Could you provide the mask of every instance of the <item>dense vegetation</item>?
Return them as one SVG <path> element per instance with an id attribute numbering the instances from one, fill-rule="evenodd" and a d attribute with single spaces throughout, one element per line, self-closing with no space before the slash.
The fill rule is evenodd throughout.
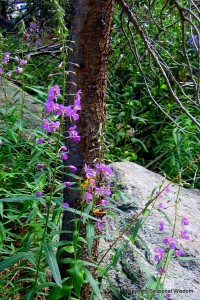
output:
<path id="1" fill-rule="evenodd" d="M 196 127 L 190 119 L 183 113 L 169 92 L 163 77 L 161 76 L 158 68 L 150 56 L 136 31 L 128 22 L 127 17 L 122 14 L 120 9 L 116 6 L 112 36 L 112 50 L 110 60 L 109 83 L 107 103 L 108 120 L 107 121 L 107 138 L 108 150 L 106 153 L 108 158 L 115 161 L 122 160 L 134 161 L 144 166 L 149 166 L 151 169 L 161 173 L 166 173 L 169 178 L 175 176 L 196 158 L 199 154 L 199 133 Z M 146 18 L 146 30 L 145 34 L 150 36 L 150 38 L 159 52 L 159 54 L 173 72 L 175 78 L 184 88 L 184 90 L 189 99 L 179 91 L 175 83 L 171 81 L 172 87 L 177 92 L 183 103 L 191 113 L 194 116 L 199 120 L 199 107 L 189 100 L 196 98 L 183 53 L 182 46 L 181 23 L 176 21 L 179 17 L 175 9 L 171 7 L 166 7 L 166 11 L 162 13 L 165 30 L 161 30 L 158 25 L 156 27 L 152 20 L 148 8 L 139 4 L 136 6 L 138 18 L 142 21 Z M 198 40 L 191 40 L 191 30 L 187 26 L 185 37 L 186 50 L 192 67 L 197 68 L 198 65 L 197 60 L 198 52 L 195 46 Z M 189 186 L 199 186 L 199 178 L 197 166 L 194 166 L 183 176 Z M 154 7 L 153 13 L 156 20 L 159 20 L 158 16 L 162 7 L 162 0 L 159 6 Z M 143 75 L 138 67 L 136 53 L 133 48 L 137 50 L 138 56 L 142 62 Z M 145 79 L 148 83 L 148 89 L 145 84 Z M 194 70 L 197 79 L 197 69 Z"/>

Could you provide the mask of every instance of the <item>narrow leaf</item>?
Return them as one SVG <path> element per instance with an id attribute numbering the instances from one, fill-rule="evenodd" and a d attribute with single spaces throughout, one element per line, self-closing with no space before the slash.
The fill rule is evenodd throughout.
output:
<path id="1" fill-rule="evenodd" d="M 126 244 L 122 244 L 116 251 L 114 257 L 113 258 L 113 262 L 112 264 L 115 268 L 116 266 L 118 261 L 120 256 L 121 256 L 122 253 L 126 246 Z"/>
<path id="2" fill-rule="evenodd" d="M 30 291 L 24 296 L 24 300 L 34 300 L 35 291 L 33 290 Z"/>
<path id="3" fill-rule="evenodd" d="M 75 261 L 73 261 L 71 262 L 71 266 L 69 272 L 71 275 L 71 277 L 72 283 L 76 292 L 77 296 L 80 296 L 82 285 L 83 285 L 85 269 L 83 265 L 83 262 L 79 260 Z"/>
<path id="4" fill-rule="evenodd" d="M 86 269 L 85 270 L 86 278 L 90 284 L 94 292 L 98 298 L 99 300 L 103 300 L 103 298 L 102 298 L 98 284 L 98 283 L 93 277 L 91 273 Z"/>
<path id="5" fill-rule="evenodd" d="M 18 253 L 9 258 L 5 260 L 0 263 L 0 271 L 2 271 L 18 262 L 19 260 L 26 259 L 30 261 L 33 265 L 36 265 L 35 261 L 34 256 L 32 253 L 28 252 L 21 252 L 19 253 Z"/>
<path id="6" fill-rule="evenodd" d="M 14 202 L 29 201 L 33 201 L 33 200 L 35 201 L 39 199 L 35 196 L 28 196 L 24 195 L 22 196 L 17 196 L 9 198 L 4 198 L 0 199 L 0 202 Z"/>
<path id="7" fill-rule="evenodd" d="M 64 285 L 62 288 L 57 286 L 58 287 L 54 287 L 51 291 L 47 298 L 47 300 L 57 300 L 63 298 L 68 295 L 71 290 L 73 287 L 74 286 L 70 286 Z"/>
<path id="8" fill-rule="evenodd" d="M 59 268 L 58 266 L 56 257 L 50 245 L 48 244 L 43 244 L 42 246 L 46 257 L 47 259 L 48 264 L 52 272 L 53 277 L 58 286 L 62 287 L 61 275 L 60 274 Z"/>
<path id="9" fill-rule="evenodd" d="M 86 227 L 86 234 L 88 245 L 88 250 L 89 254 L 91 254 L 93 242 L 94 240 L 94 225 L 90 223 L 88 223 Z"/>

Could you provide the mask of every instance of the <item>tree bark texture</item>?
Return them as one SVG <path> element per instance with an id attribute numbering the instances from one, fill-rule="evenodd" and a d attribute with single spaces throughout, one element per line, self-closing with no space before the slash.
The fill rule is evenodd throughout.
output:
<path id="1" fill-rule="evenodd" d="M 80 119 L 77 123 L 79 131 L 81 135 L 81 141 L 76 152 L 81 154 L 81 165 L 85 162 L 91 164 L 99 156 L 102 151 L 100 148 L 99 141 L 101 127 L 103 128 L 105 121 L 105 99 L 107 83 L 107 72 L 109 49 L 111 23 L 114 4 L 114 0 L 75 0 L 74 7 L 73 18 L 71 28 L 71 40 L 74 41 L 73 51 L 69 51 L 69 70 L 76 72 L 75 76 L 70 72 L 69 81 L 77 83 L 77 89 L 82 89 L 82 109 Z M 71 150 L 71 162 L 76 164 L 76 160 L 73 159 L 74 154 Z M 69 86 L 69 93 L 74 92 L 74 86 Z M 78 68 L 71 63 L 79 64 Z"/>
<path id="2" fill-rule="evenodd" d="M 80 88 L 82 92 L 81 99 L 81 104 L 82 108 L 79 120 L 75 122 L 78 131 L 82 140 L 78 143 L 71 140 L 67 140 L 67 146 L 69 151 L 68 158 L 66 165 L 73 165 L 77 167 L 79 176 L 81 174 L 85 163 L 91 165 L 97 160 L 102 159 L 103 155 L 103 148 L 100 139 L 102 138 L 104 125 L 106 116 L 105 106 L 105 102 L 107 83 L 107 74 L 110 38 L 111 24 L 115 0 L 75 0 L 71 24 L 70 39 L 74 42 L 72 45 L 72 50 L 68 50 L 68 67 L 69 75 L 67 79 L 67 94 L 73 94 Z M 70 207 L 77 208 L 80 206 L 80 191 L 69 189 L 64 190 L 64 201 L 69 203 Z M 73 231 L 73 220 L 75 216 L 68 211 L 65 211 L 63 217 L 63 230 Z M 67 240 L 72 240 L 72 236 L 70 233 L 60 238 Z M 75 96 L 68 96 L 68 104 L 72 104 Z M 66 131 L 70 125 L 66 119 Z M 71 178 L 66 176 L 65 180 L 70 182 Z"/>

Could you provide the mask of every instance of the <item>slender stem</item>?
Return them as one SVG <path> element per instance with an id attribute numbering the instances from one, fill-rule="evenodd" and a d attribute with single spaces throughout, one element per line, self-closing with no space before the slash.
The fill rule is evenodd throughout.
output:
<path id="1" fill-rule="evenodd" d="M 42 244 L 43 244 L 46 237 L 47 230 L 49 219 L 51 208 L 51 206 L 54 190 L 56 178 L 57 167 L 58 161 L 58 157 L 59 147 L 61 136 L 61 130 L 60 128 L 58 135 L 58 137 L 56 145 L 56 154 L 55 165 L 52 172 L 53 176 L 51 187 L 51 191 L 49 199 L 47 203 L 47 210 L 46 219 L 42 236 L 40 249 L 39 253 L 37 266 L 35 280 L 34 288 L 36 288 L 39 274 L 40 265 L 42 254 Z"/>

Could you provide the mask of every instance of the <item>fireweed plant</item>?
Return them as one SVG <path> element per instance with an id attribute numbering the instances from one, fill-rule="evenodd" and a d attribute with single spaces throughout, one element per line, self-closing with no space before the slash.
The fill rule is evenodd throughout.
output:
<path id="1" fill-rule="evenodd" d="M 62 203 L 62 196 L 59 196 L 63 188 L 73 188 L 74 181 L 60 183 L 59 175 L 62 162 L 68 158 L 68 150 L 66 146 L 61 143 L 62 135 L 62 128 L 64 117 L 69 117 L 74 123 L 79 117 L 79 112 L 81 109 L 81 91 L 78 90 L 74 99 L 74 105 L 66 106 L 58 103 L 60 97 L 61 97 L 59 85 L 54 85 L 48 91 L 47 99 L 44 105 L 44 117 L 41 123 L 42 132 L 37 132 L 37 136 L 34 142 L 36 150 L 40 150 L 40 154 L 30 160 L 35 164 L 34 171 L 36 187 L 27 182 L 27 189 L 32 189 L 32 193 L 28 195 L 25 193 L 11 197 L 6 197 L 1 199 L 1 203 L 10 203 L 14 202 L 19 203 L 27 203 L 19 209 L 25 212 L 32 207 L 33 211 L 26 216 L 26 214 L 19 213 L 18 217 L 27 218 L 25 223 L 26 233 L 20 244 L 18 249 L 12 248 L 13 255 L 9 258 L 5 259 L 0 265 L 0 270 L 13 266 L 2 280 L 2 287 L 7 277 L 13 272 L 14 274 L 8 285 L 14 285 L 12 295 L 16 296 L 22 292 L 15 287 L 18 281 L 15 277 L 16 266 L 19 274 L 24 273 L 27 269 L 30 277 L 27 281 L 32 283 L 32 288 L 28 283 L 28 287 L 24 288 L 22 293 L 26 299 L 33 299 L 36 293 L 43 295 L 46 287 L 50 286 L 55 287 L 49 297 L 54 297 L 55 291 L 57 296 L 64 293 L 70 297 L 73 288 L 73 295 L 80 296 L 81 286 L 88 280 L 94 285 L 95 282 L 90 274 L 86 269 L 82 261 L 78 260 L 78 256 L 79 246 L 78 247 L 79 233 L 73 241 L 61 241 L 57 243 L 52 241 L 52 235 L 59 234 L 61 223 L 62 211 L 66 209 L 70 210 L 82 217 L 76 223 L 76 229 L 80 227 L 80 222 L 86 224 L 86 230 L 91 233 L 87 235 L 88 251 L 91 252 L 94 235 L 94 229 L 95 225 L 99 229 L 103 229 L 103 222 L 101 218 L 95 217 L 89 214 L 91 210 L 95 210 L 94 204 L 97 197 L 102 200 L 97 209 L 104 210 L 108 203 L 107 197 L 111 195 L 110 186 L 106 185 L 99 186 L 97 181 L 98 175 L 108 176 L 112 172 L 110 168 L 102 163 L 96 163 L 93 168 L 87 165 L 84 166 L 85 175 L 85 179 L 80 185 L 83 197 L 81 205 L 84 211 L 77 211 L 69 207 L 68 203 Z M 74 253 L 74 259 L 70 262 L 71 266 L 69 272 L 71 275 L 71 279 L 64 278 L 64 287 L 61 279 L 56 258 L 53 248 L 60 245 L 66 245 L 60 252 L 67 251 Z M 76 142 L 80 141 L 80 137 L 76 129 L 76 125 L 72 124 L 68 129 L 68 138 Z M 45 256 L 53 277 L 56 283 L 46 282 L 44 269 L 45 265 L 44 260 Z M 69 172 L 73 179 L 81 179 L 75 175 L 76 169 L 74 166 L 68 166 Z M 2 147 L 6 146 L 7 140 L 2 136 Z M 8 209 L 2 209 L 4 218 Z M 8 254 L 9 248 L 7 245 L 4 255 Z M 42 159 L 42 155 L 47 156 L 47 160 Z M 100 294 L 96 284 L 96 294 Z M 29 262 L 26 266 L 25 260 L 26 258 Z M 76 281 L 79 274 L 79 282 Z M 24 246 L 25 242 L 29 246 Z M 59 291 L 58 286 L 62 287 Z M 44 220 L 41 223 L 39 219 Z M 24 193 L 26 189 L 22 189 Z"/>
<path id="2" fill-rule="evenodd" d="M 168 185 L 161 193 L 162 186 L 154 193 L 158 196 L 158 201 L 153 205 L 153 209 L 157 209 L 160 213 L 162 217 L 160 220 L 158 230 L 162 233 L 163 237 L 161 246 L 154 249 L 154 261 L 156 264 L 155 268 L 156 270 L 156 275 L 154 274 L 149 282 L 147 283 L 146 288 L 150 290 L 155 290 L 155 292 L 150 292 L 146 295 L 147 299 L 152 299 L 156 296 L 160 299 L 166 298 L 167 299 L 173 299 L 173 295 L 170 293 L 164 294 L 159 298 L 156 291 L 161 290 L 165 290 L 164 285 L 165 280 L 168 275 L 168 269 L 170 262 L 177 259 L 181 259 L 184 253 L 183 249 L 180 248 L 179 243 L 182 239 L 189 240 L 190 237 L 186 229 L 189 224 L 189 218 L 186 216 L 180 216 L 180 212 L 178 211 L 180 199 L 179 198 L 180 190 L 180 186 L 179 186 L 177 194 L 174 205 L 175 210 L 174 213 L 174 219 L 175 220 L 171 221 L 167 214 L 167 209 L 171 201 L 170 196 L 171 189 Z"/>
<path id="3" fill-rule="evenodd" d="M 105 210 L 108 203 L 108 197 L 111 193 L 109 185 L 98 184 L 98 176 L 107 176 L 111 173 L 111 169 L 102 163 L 95 163 L 94 168 L 88 165 L 84 166 L 85 180 L 76 176 L 76 169 L 73 165 L 67 167 L 72 179 L 70 182 L 62 182 L 63 168 L 63 162 L 68 160 L 68 149 L 63 143 L 65 139 L 62 134 L 64 122 L 64 118 L 70 118 L 73 124 L 67 129 L 69 139 L 79 143 L 81 137 L 77 130 L 75 122 L 79 119 L 79 112 L 81 108 L 81 90 L 77 91 L 74 100 L 74 105 L 64 106 L 66 74 L 65 70 L 66 64 L 65 59 L 60 66 L 63 77 L 62 92 L 58 85 L 51 86 L 48 90 L 44 106 L 42 120 L 37 116 L 38 121 L 41 125 L 35 129 L 26 128 L 25 113 L 27 109 L 24 90 L 21 90 L 19 98 L 21 102 L 11 104 L 8 93 L 7 79 L 14 78 L 21 82 L 21 86 L 25 86 L 25 69 L 31 59 L 31 54 L 24 54 L 26 49 L 31 47 L 27 42 L 27 35 L 23 34 L 26 40 L 22 42 L 22 53 L 17 56 L 7 51 L 2 55 L 0 72 L 3 85 L 5 104 L 2 108 L 2 120 L 6 121 L 6 126 L 1 128 L 1 136 L 0 140 L 1 154 L 0 158 L 2 167 L 1 178 L 1 195 L 0 204 L 2 221 L 1 226 L 1 244 L 3 259 L 0 265 L 1 276 L 0 283 L 2 288 L 1 293 L 3 297 L 15 299 L 21 298 L 28 299 L 34 299 L 36 293 L 40 297 L 48 295 L 48 299 L 59 299 L 63 294 L 68 299 L 80 296 L 81 289 L 83 284 L 90 282 L 96 294 L 101 298 L 97 283 L 85 266 L 92 263 L 81 261 L 78 256 L 81 247 L 78 242 L 87 244 L 89 254 L 91 254 L 94 237 L 94 228 L 103 229 L 103 223 L 102 218 L 92 214 L 94 210 Z M 77 217 L 75 223 L 74 241 L 58 241 L 62 225 L 62 212 L 65 209 L 71 210 Z M 77 180 L 82 196 L 80 211 L 70 208 L 68 203 L 63 203 L 62 192 L 64 188 L 73 188 Z M 73 254 L 74 258 L 70 262 L 70 266 L 67 278 L 61 279 L 55 252 L 58 247 L 61 247 L 58 254 L 58 258 L 65 251 Z M 87 237 L 85 241 L 80 235 L 79 231 L 81 222 L 86 226 Z M 37 27 L 31 24 L 31 33 L 38 32 Z M 51 272 L 50 276 L 46 273 L 47 265 Z M 100 202 L 95 206 L 97 197 Z M 64 40 L 62 49 L 66 49 Z M 42 105 L 40 100 L 37 105 Z M 54 282 L 50 279 L 53 275 Z"/>

